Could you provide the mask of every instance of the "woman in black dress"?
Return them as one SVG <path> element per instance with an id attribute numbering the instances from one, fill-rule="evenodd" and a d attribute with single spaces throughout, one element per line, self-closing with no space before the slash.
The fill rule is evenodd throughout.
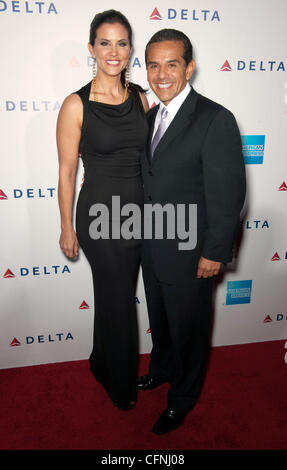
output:
<path id="1" fill-rule="evenodd" d="M 131 28 L 126 18 L 120 13 L 110 9 L 95 16 L 90 29 L 89 51 L 97 63 L 97 72 L 92 82 L 66 98 L 60 110 L 57 126 L 57 141 L 59 157 L 59 185 L 58 189 L 61 224 L 60 248 L 68 257 L 73 258 L 78 255 L 78 244 L 82 248 L 91 266 L 93 280 L 95 317 L 94 322 L 93 348 L 90 358 L 91 369 L 95 377 L 105 388 L 114 403 L 120 408 L 126 410 L 134 406 L 137 396 L 136 378 L 137 374 L 138 338 L 135 296 L 140 260 L 140 240 L 136 239 L 127 240 L 123 236 L 112 239 L 112 228 L 123 222 L 123 218 L 112 216 L 112 196 L 120 196 L 120 206 L 131 203 L 143 206 L 143 191 L 141 179 L 139 155 L 147 137 L 147 126 L 145 114 L 149 107 L 143 91 L 139 86 L 127 82 L 126 72 L 132 49 L 132 35 Z M 91 223 L 96 217 L 88 215 L 92 205 L 101 203 L 107 207 L 109 215 L 108 220 L 109 238 L 91 238 L 89 231 Z M 72 224 L 72 213 L 76 171 L 79 152 L 82 158 L 85 172 L 84 183 L 81 189 L 77 204 L 76 217 L 76 234 Z"/>

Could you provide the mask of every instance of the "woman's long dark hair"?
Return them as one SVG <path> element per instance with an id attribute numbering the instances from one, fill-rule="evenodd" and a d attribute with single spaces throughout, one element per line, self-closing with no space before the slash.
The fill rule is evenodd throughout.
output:
<path id="1" fill-rule="evenodd" d="M 133 44 L 132 41 L 132 31 L 130 23 L 127 19 L 122 13 L 112 9 L 96 14 L 90 26 L 89 43 L 93 46 L 96 38 L 97 30 L 101 25 L 107 23 L 111 24 L 115 23 L 119 23 L 125 27 L 128 33 L 128 37 L 131 48 Z M 133 83 L 129 82 L 129 89 L 132 91 L 145 92 L 141 86 Z M 126 80 L 125 76 L 126 72 L 125 68 L 121 73 L 121 84 L 125 87 Z"/>

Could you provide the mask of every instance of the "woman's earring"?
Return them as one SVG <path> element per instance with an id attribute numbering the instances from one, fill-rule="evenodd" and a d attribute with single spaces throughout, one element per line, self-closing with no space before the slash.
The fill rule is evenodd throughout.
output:
<path id="1" fill-rule="evenodd" d="M 125 70 L 125 87 L 128 88 L 130 79 L 130 62 L 128 62 L 128 63 Z"/>
<path id="2" fill-rule="evenodd" d="M 97 72 L 96 61 L 94 58 L 92 69 L 93 78 L 92 83 L 92 92 L 94 96 L 94 101 L 97 101 L 96 88 L 96 78 Z"/>
<path id="3" fill-rule="evenodd" d="M 96 63 L 96 60 L 94 58 L 92 67 L 93 81 L 96 77 L 97 71 Z"/>

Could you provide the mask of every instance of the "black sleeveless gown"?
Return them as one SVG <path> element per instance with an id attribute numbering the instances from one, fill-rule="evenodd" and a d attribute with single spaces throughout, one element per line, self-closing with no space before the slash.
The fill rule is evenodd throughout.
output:
<path id="1" fill-rule="evenodd" d="M 92 239 L 89 232 L 90 224 L 96 217 L 89 215 L 90 207 L 97 203 L 105 204 L 109 211 L 109 229 L 115 224 L 119 223 L 118 217 L 112 213 L 112 196 L 120 196 L 120 206 L 130 203 L 143 207 L 143 189 L 140 168 L 140 152 L 146 141 L 148 129 L 145 114 L 139 94 L 132 91 L 124 103 L 117 105 L 106 104 L 89 100 L 91 82 L 76 92 L 83 102 L 83 124 L 79 151 L 84 165 L 84 182 L 79 195 L 76 212 L 76 230 L 79 243 L 89 262 L 92 270 L 94 293 L 94 324 L 93 347 L 90 359 L 91 369 L 96 379 L 102 384 L 113 401 L 123 409 L 130 409 L 129 402 L 136 402 L 137 394 L 136 380 L 137 374 L 138 344 L 138 333 L 135 295 L 140 262 L 140 240 L 136 239 L 127 240 L 123 237 L 111 239 L 111 229 L 108 239 Z"/>

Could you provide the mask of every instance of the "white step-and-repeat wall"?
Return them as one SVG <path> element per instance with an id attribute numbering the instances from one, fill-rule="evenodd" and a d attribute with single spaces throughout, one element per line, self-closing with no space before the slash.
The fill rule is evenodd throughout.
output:
<path id="1" fill-rule="evenodd" d="M 134 32 L 134 53 L 132 59 L 132 80 L 148 88 L 144 59 L 145 44 L 156 31 L 163 28 L 175 28 L 185 32 L 193 43 L 197 68 L 192 83 L 196 90 L 230 109 L 236 116 L 242 137 L 248 184 L 248 192 L 234 261 L 219 278 L 214 300 L 213 346 L 237 344 L 282 339 L 287 338 L 287 153 L 287 58 L 286 54 L 287 34 L 287 3 L 280 0 L 194 0 L 190 2 L 176 0 L 116 1 L 98 2 L 93 0 L 0 1 L 0 23 L 1 39 L 0 52 L 1 74 L 0 105 L 1 152 L 0 204 L 1 216 L 0 293 L 0 369 L 44 363 L 86 359 L 91 351 L 93 318 L 93 292 L 90 268 L 82 252 L 75 263 L 66 258 L 58 247 L 60 224 L 57 197 L 58 165 L 55 132 L 58 111 L 65 97 L 92 79 L 92 62 L 87 47 L 90 23 L 96 13 L 111 8 L 122 11 L 131 22 Z M 136 300 L 140 332 L 140 353 L 150 352 L 151 342 L 143 285 L 140 275 Z M 80 188 L 83 170 L 80 162 L 77 180 L 77 194 Z M 150 91 L 147 96 L 151 106 L 158 100 Z"/>

